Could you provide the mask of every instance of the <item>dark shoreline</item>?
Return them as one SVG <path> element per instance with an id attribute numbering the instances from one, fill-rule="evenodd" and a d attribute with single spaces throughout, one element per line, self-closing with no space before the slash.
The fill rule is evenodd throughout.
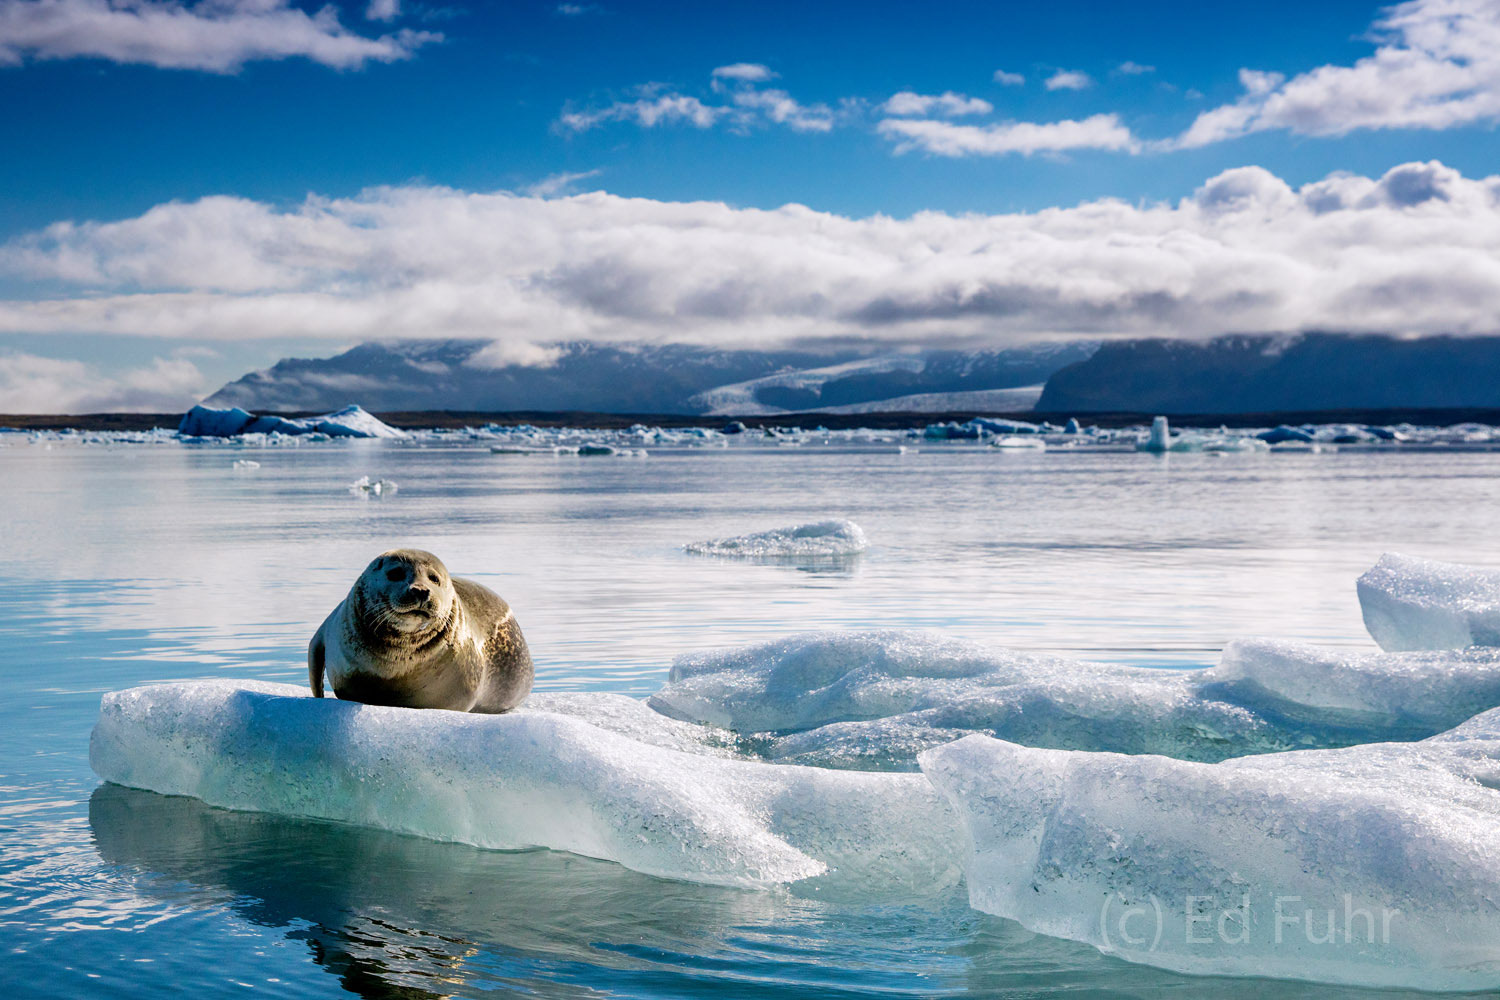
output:
<path id="1" fill-rule="evenodd" d="M 468 412 L 464 411 L 401 411 L 374 414 L 389 425 L 405 429 L 457 429 L 488 424 L 619 429 L 638 424 L 666 427 L 720 427 L 737 420 L 749 427 L 913 429 L 950 421 L 964 422 L 977 416 L 1030 422 L 1062 424 L 1074 416 L 1083 424 L 1110 428 L 1146 424 L 1157 414 L 1132 412 L 1074 413 L 1017 412 L 978 413 L 971 411 L 936 413 L 901 412 L 844 414 L 818 412 L 761 416 L 696 416 L 676 414 L 615 414 L 575 411 Z M 1427 409 L 1411 408 L 1220 414 L 1166 414 L 1175 425 L 1190 427 L 1267 427 L 1282 424 L 1342 424 L 1446 426 L 1468 422 L 1500 425 L 1500 408 L 1461 408 Z M 181 413 L 97 413 L 70 415 L 0 414 L 0 428 L 20 430 L 139 431 L 157 428 L 176 429 Z M 312 416 L 311 411 L 276 414 L 289 417 Z"/>

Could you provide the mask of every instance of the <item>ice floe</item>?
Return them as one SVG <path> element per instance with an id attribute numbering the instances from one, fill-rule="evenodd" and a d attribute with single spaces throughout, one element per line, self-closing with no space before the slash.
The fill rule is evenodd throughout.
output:
<path id="1" fill-rule="evenodd" d="M 537 693 L 518 711 L 501 717 L 391 708 L 312 698 L 293 685 L 218 680 L 155 685 L 105 695 L 89 749 L 93 769 L 108 781 L 232 808 L 336 820 L 490 848 L 544 847 L 610 860 L 653 876 L 760 888 L 807 879 L 861 893 L 912 895 L 953 886 L 962 873 L 974 907 L 1126 958 L 1190 973 L 1284 977 L 1377 986 L 1465 989 L 1500 985 L 1500 708 L 1500 647 L 1376 654 L 1265 640 L 1230 643 L 1217 667 L 1188 671 L 1112 666 L 987 647 L 926 632 L 884 630 L 811 634 L 678 658 L 668 684 L 648 701 L 607 693 Z"/>
<path id="2" fill-rule="evenodd" d="M 1500 715 L 1497 709 L 1423 742 L 1383 744 L 1238 758 L 1213 765 L 1142 756 L 1030 748 L 978 735 L 923 753 L 922 770 L 961 813 L 970 845 L 965 868 L 971 906 L 1016 920 L 1032 931 L 1089 943 L 1107 953 L 1181 972 L 1292 978 L 1361 985 L 1446 990 L 1493 988 L 1500 978 Z"/>
<path id="3" fill-rule="evenodd" d="M 675 718 L 734 730 L 767 759 L 833 767 L 913 769 L 922 750 L 977 732 L 1038 747 L 1160 754 L 1192 760 L 1218 760 L 1237 755 L 1432 735 L 1500 703 L 1500 649 L 1438 654 L 1364 654 L 1293 643 L 1257 641 L 1231 642 L 1217 668 L 1181 671 L 1093 663 L 985 646 L 914 629 L 810 633 L 748 646 L 698 652 L 677 658 L 666 686 L 649 698 L 650 707 Z"/>
<path id="4" fill-rule="evenodd" d="M 820 876 L 886 891 L 918 892 L 956 880 L 959 839 L 954 811 L 922 775 L 869 773 L 777 765 L 684 752 L 620 735 L 575 717 L 535 710 L 492 716 L 371 706 L 311 697 L 295 686 L 254 682 L 205 681 L 149 686 L 105 695 L 90 746 L 90 763 L 107 781 L 166 794 L 188 795 L 222 807 L 337 820 L 489 848 L 546 847 L 609 860 L 648 874 L 721 885 L 766 886 Z M 593 703 L 576 708 L 583 717 L 613 716 L 614 707 Z M 615 720 L 629 730 L 650 723 L 626 711 Z"/>
<path id="5" fill-rule="evenodd" d="M 868 544 L 864 531 L 851 520 L 834 519 L 718 539 L 689 543 L 685 551 L 696 554 L 758 559 L 797 559 L 852 556 L 864 551 Z"/>
<path id="6" fill-rule="evenodd" d="M 1455 649 L 1470 646 L 1500 646 L 1500 571 L 1386 553 L 1356 583 L 1365 625 L 1376 642 L 1385 650 Z"/>

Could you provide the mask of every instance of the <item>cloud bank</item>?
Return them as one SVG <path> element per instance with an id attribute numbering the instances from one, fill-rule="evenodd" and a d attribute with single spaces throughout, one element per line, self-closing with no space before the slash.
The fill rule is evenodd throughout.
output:
<path id="1" fill-rule="evenodd" d="M 329 5 L 312 14 L 292 6 L 288 0 L 109 0 L 0 0 L 0 66 L 21 64 L 28 59 L 51 60 L 85 57 L 164 68 L 233 73 L 250 61 L 301 57 L 337 69 L 358 69 L 370 62 L 391 62 L 409 58 L 418 47 L 442 39 L 441 34 L 405 29 L 370 38 L 342 25 L 336 8 Z M 373 0 L 366 9 L 368 19 L 390 22 L 400 14 L 397 0 Z"/>
<path id="2" fill-rule="evenodd" d="M 159 358 L 149 365 L 109 375 L 82 361 L 54 359 L 31 354 L 0 352 L 0 411 L 14 413 L 175 412 L 201 398 L 211 388 L 197 366 L 183 357 Z"/>
<path id="3" fill-rule="evenodd" d="M 1437 162 L 1401 165 L 1378 179 L 1339 174 L 1295 189 L 1258 166 L 1225 171 L 1176 204 L 1133 205 L 1112 199 L 1024 214 L 847 218 L 794 205 L 769 211 L 590 194 L 552 198 L 410 186 L 374 189 L 355 199 L 311 199 L 290 210 L 231 196 L 162 205 L 122 222 L 60 223 L 0 246 L 0 274 L 65 290 L 48 298 L 0 300 L 0 332 L 40 335 L 58 331 L 212 339 L 299 337 L 349 341 L 389 337 L 488 337 L 512 345 L 568 339 L 674 341 L 743 346 L 845 342 L 945 345 L 1075 336 L 1200 336 L 1232 331 L 1500 332 L 1500 176 L 1472 180 Z"/>

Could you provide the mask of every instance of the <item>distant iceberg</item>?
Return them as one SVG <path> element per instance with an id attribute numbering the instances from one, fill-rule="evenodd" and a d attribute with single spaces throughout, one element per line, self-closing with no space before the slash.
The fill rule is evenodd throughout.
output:
<path id="1" fill-rule="evenodd" d="M 1270 445 L 1258 437 L 1250 437 L 1232 434 L 1225 428 L 1218 434 L 1197 434 L 1185 433 L 1173 438 L 1170 428 L 1168 418 L 1164 416 L 1155 416 L 1146 437 L 1138 438 L 1135 446 L 1137 451 L 1156 453 L 1185 452 L 1231 453 L 1238 452 L 1253 452 L 1270 450 Z"/>
<path id="2" fill-rule="evenodd" d="M 827 520 L 725 538 L 689 543 L 685 548 L 689 553 L 759 559 L 789 559 L 851 556 L 864 551 L 868 544 L 864 531 L 851 520 Z"/>
<path id="3" fill-rule="evenodd" d="M 1385 650 L 1455 649 L 1470 646 L 1500 646 L 1500 571 L 1386 553 L 1356 583 L 1365 624 L 1372 637 Z"/>
<path id="4" fill-rule="evenodd" d="M 401 438 L 407 436 L 405 432 L 386 424 L 355 404 L 325 415 L 305 418 L 289 418 L 272 415 L 257 416 L 241 408 L 216 409 L 200 405 L 195 406 L 183 416 L 178 428 L 179 435 L 187 437 L 236 437 L 249 434 L 281 434 L 295 436 L 318 433 L 334 437 L 375 438 Z"/>
<path id="5" fill-rule="evenodd" d="M 1430 990 L 1492 990 L 1500 979 L 1500 723 L 1497 709 L 1431 739 L 1238 758 L 1213 765 L 1165 758 L 1030 748 L 978 735 L 923 753 L 922 770 L 960 813 L 967 837 L 966 881 L 974 908 L 1017 921 L 1033 932 L 1085 942 L 1110 955 L 1186 973 L 1308 979 L 1323 982 Z"/>

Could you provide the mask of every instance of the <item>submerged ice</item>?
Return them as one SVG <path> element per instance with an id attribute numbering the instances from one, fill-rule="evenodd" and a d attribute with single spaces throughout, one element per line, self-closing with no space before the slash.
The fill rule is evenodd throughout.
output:
<path id="1" fill-rule="evenodd" d="M 1454 649 L 1469 646 L 1500 646 L 1500 572 L 1388 553 L 1356 583 L 1365 624 L 1372 637 L 1386 650 Z"/>
<path id="2" fill-rule="evenodd" d="M 696 554 L 761 559 L 790 559 L 851 556 L 864 551 L 868 544 L 865 534 L 859 526 L 850 520 L 836 519 L 687 544 L 686 551 Z"/>

